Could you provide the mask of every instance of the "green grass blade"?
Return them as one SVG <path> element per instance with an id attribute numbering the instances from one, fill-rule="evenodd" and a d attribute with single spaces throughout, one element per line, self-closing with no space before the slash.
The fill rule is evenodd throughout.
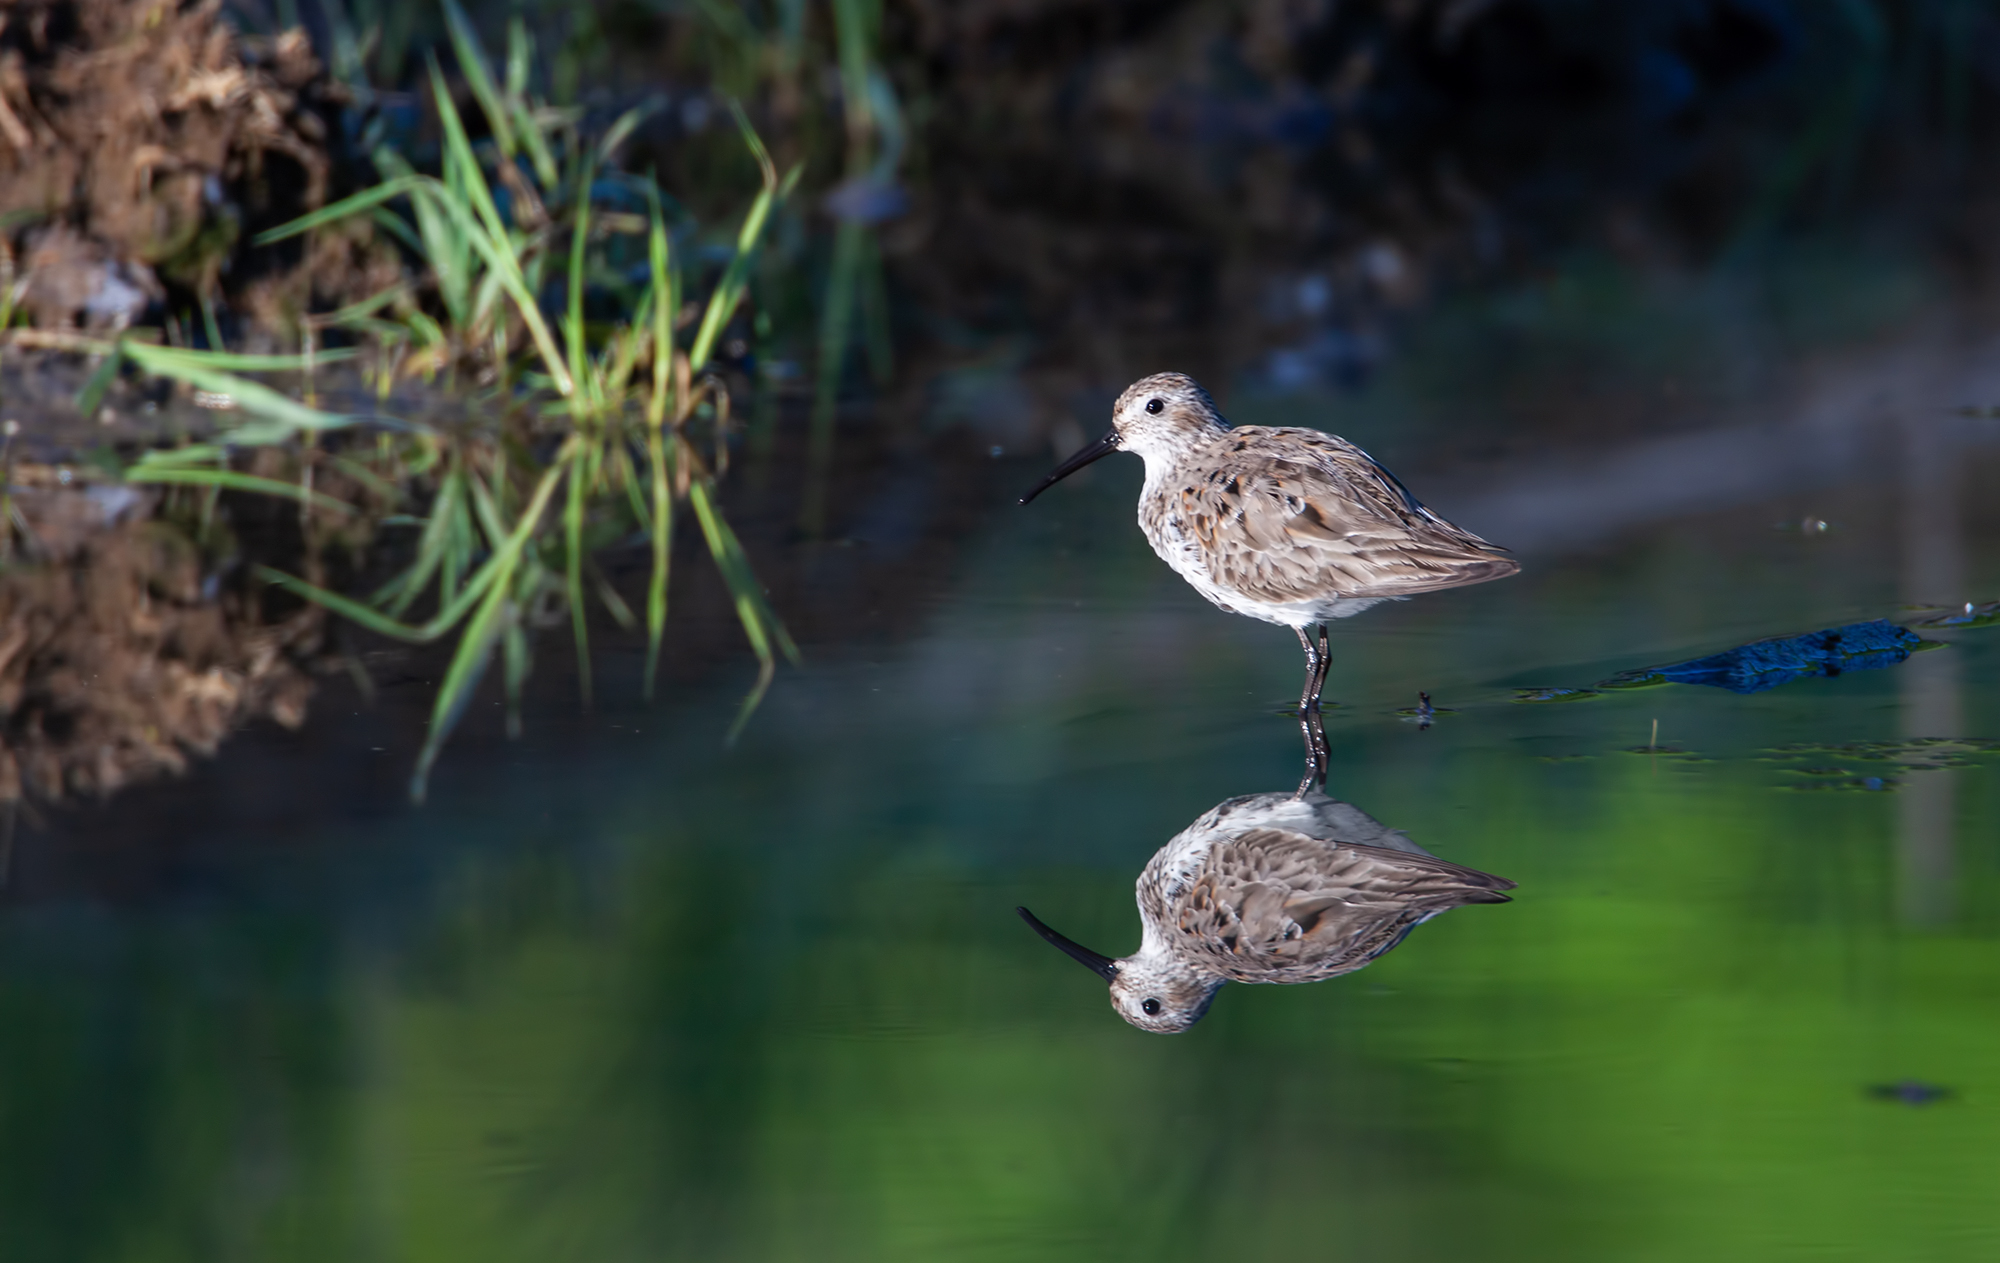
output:
<path id="1" fill-rule="evenodd" d="M 297 484 L 226 470 L 168 466 L 164 467 L 136 465 L 124 471 L 127 482 L 196 485 L 266 494 L 297 500 L 309 506 L 348 515 L 359 513 L 354 507 L 332 497 L 309 490 Z"/>
<path id="2" fill-rule="evenodd" d="M 506 525 L 502 511 L 492 491 L 484 480 L 475 477 L 469 480 L 471 499 L 476 521 L 486 535 L 490 548 L 500 548 L 511 533 L 511 528 Z"/>
<path id="3" fill-rule="evenodd" d="M 522 701 L 523 687 L 532 665 L 530 645 L 519 619 L 509 620 L 504 635 L 506 711 L 506 729 L 509 740 L 518 740 L 522 734 Z"/>
<path id="4" fill-rule="evenodd" d="M 595 152 L 595 162 L 602 164 L 608 164 L 619 145 L 623 143 L 642 121 L 660 108 L 661 102 L 652 101 L 627 109 L 606 131 Z"/>
<path id="5" fill-rule="evenodd" d="M 115 379 L 123 361 L 123 339 L 121 338 L 104 357 L 75 397 L 74 405 L 79 415 L 87 422 L 95 418 L 102 404 L 103 399 Z M 0 523 L 0 530 L 10 529 L 6 523 Z"/>
<path id="6" fill-rule="evenodd" d="M 441 124 L 444 131 L 444 162 L 456 165 L 460 184 L 457 191 L 471 206 L 492 237 L 499 242 L 507 238 L 506 224 L 500 214 L 462 121 L 434 58 L 430 64 L 430 75 Z"/>
<path id="7" fill-rule="evenodd" d="M 447 472 L 431 505 L 430 513 L 418 542 L 416 560 L 402 574 L 378 591 L 371 600 L 393 616 L 399 617 L 417 597 L 443 563 L 448 545 L 452 515 L 463 510 L 464 480 L 462 471 L 455 463 Z"/>
<path id="8" fill-rule="evenodd" d="M 393 505 L 401 499 L 399 490 L 391 483 L 357 461 L 338 455 L 330 455 L 325 458 L 333 469 L 359 483 L 386 505 Z"/>
<path id="9" fill-rule="evenodd" d="M 781 181 L 773 183 L 767 166 L 767 183 L 755 200 L 738 233 L 736 253 L 711 297 L 695 341 L 689 353 L 692 371 L 698 372 L 705 366 L 716 341 L 746 290 L 748 273 L 771 210 L 776 203 L 786 197 L 795 186 L 802 167 L 794 166 Z"/>
<path id="10" fill-rule="evenodd" d="M 322 326 L 340 326 L 370 318 L 377 312 L 411 293 L 411 286 L 406 282 L 389 285 L 374 295 L 312 319 L 315 324 Z M 321 363 L 327 362 L 328 355 L 337 352 L 320 352 L 315 359 Z M 392 215 L 391 217 L 401 226 L 401 221 Z M 404 231 L 408 232 L 407 225 L 402 225 Z M 411 243 L 415 248 L 415 240 L 412 236 Z"/>
<path id="11" fill-rule="evenodd" d="M 425 799 L 429 774 L 443 745 L 468 706 L 487 665 L 496 640 L 513 621 L 513 606 L 508 597 L 515 564 L 507 565 L 500 576 L 500 581 L 493 584 L 463 633 L 434 704 L 429 730 L 412 776 L 410 791 L 413 802 L 421 804 Z"/>
<path id="12" fill-rule="evenodd" d="M 556 188 L 560 182 L 560 171 L 547 138 L 542 121 L 537 112 L 517 102 L 515 119 L 523 145 L 534 167 L 538 181 L 545 190 Z"/>
<path id="13" fill-rule="evenodd" d="M 508 22 L 508 52 L 506 70 L 506 94 L 510 100 L 519 100 L 526 91 L 532 58 L 532 45 L 525 23 L 518 15 Z"/>
<path id="14" fill-rule="evenodd" d="M 413 252 L 421 257 L 426 253 L 424 245 L 409 224 L 398 215 L 384 207 L 378 207 L 370 212 L 371 221 L 389 232 Z"/>
<path id="15" fill-rule="evenodd" d="M 587 473 L 584 460 L 580 454 L 570 459 L 568 475 L 568 497 L 564 514 L 567 590 L 576 652 L 580 692 L 585 706 L 591 703 L 591 680 L 583 584 L 583 534 Z"/>
<path id="16" fill-rule="evenodd" d="M 307 356 L 295 354 L 271 355 L 204 351 L 140 343 L 127 345 L 140 353 L 133 357 L 158 372 L 161 366 L 184 365 L 191 368 L 231 372 L 270 372 L 303 371 L 309 367 Z M 329 348 L 315 353 L 309 364 L 315 366 L 357 358 L 360 353 L 359 348 Z"/>
<path id="17" fill-rule="evenodd" d="M 503 279 L 499 273 L 489 269 L 482 279 L 471 304 L 470 325 L 475 328 L 486 326 L 505 292 Z"/>
<path id="18" fill-rule="evenodd" d="M 214 464 L 226 458 L 228 449 L 217 445 L 198 444 L 180 448 L 149 451 L 135 462 L 134 468 L 178 466 L 194 464 Z"/>
<path id="19" fill-rule="evenodd" d="M 263 580 L 324 608 L 378 634 L 409 643 L 424 643 L 436 638 L 436 634 L 426 634 L 426 628 L 410 626 L 366 604 L 319 587 L 282 571 L 259 565 L 254 568 L 254 573 Z"/>
<path id="20" fill-rule="evenodd" d="M 711 297 L 689 355 L 692 370 L 698 373 L 706 364 L 716 340 L 731 317 L 746 288 L 746 277 L 774 202 L 789 192 L 801 169 L 795 166 L 784 179 L 782 192 L 768 151 L 739 106 L 732 100 L 731 109 L 741 131 L 763 174 L 763 186 L 739 230 L 736 251 Z"/>
<path id="21" fill-rule="evenodd" d="M 773 648 L 774 642 L 795 666 L 801 661 L 797 647 L 771 610 L 732 530 L 713 504 L 709 489 L 705 481 L 697 480 L 690 485 L 689 497 L 712 555 L 729 590 L 747 638 L 760 663 L 756 683 L 739 708 L 725 740 L 733 742 L 761 702 L 773 678 L 775 667 Z"/>
<path id="22" fill-rule="evenodd" d="M 641 486 L 640 477 L 632 459 L 629 445 L 621 442 L 612 448 L 615 472 L 614 482 L 625 494 L 640 530 L 650 536 L 652 517 L 650 507 Z"/>
<path id="23" fill-rule="evenodd" d="M 240 445 L 256 445 L 283 441 L 299 430 L 313 432 L 340 429 L 366 419 L 356 416 L 329 413 L 309 407 L 262 383 L 208 367 L 214 360 L 187 352 L 127 342 L 124 354 L 146 371 L 185 382 L 200 389 L 229 396 L 246 412 L 275 424 L 267 426 L 242 426 L 231 430 L 228 441 Z M 248 357 L 293 360 L 298 357 Z"/>
<path id="24" fill-rule="evenodd" d="M 667 411 L 674 345 L 673 322 L 677 314 L 678 296 L 671 264 L 670 240 L 656 191 L 649 186 L 649 252 L 650 286 L 653 297 L 653 390 L 648 402 L 647 423 L 655 432 L 662 426 Z"/>
<path id="25" fill-rule="evenodd" d="M 653 319 L 654 292 L 650 286 L 640 297 L 629 322 L 621 327 L 616 339 L 617 354 L 611 358 L 605 374 L 605 387 L 601 399 L 623 398 L 639 356 L 655 335 L 652 329 Z"/>
<path id="26" fill-rule="evenodd" d="M 499 272 L 560 394 L 567 397 L 574 393 L 574 382 L 539 308 L 537 299 L 524 277 L 520 258 L 514 252 L 509 235 L 492 200 L 491 193 L 473 155 L 461 122 L 434 60 L 431 65 L 432 82 L 446 136 L 446 161 L 457 163 L 464 178 L 465 197 L 440 197 L 440 204 L 488 266 Z"/>
<path id="27" fill-rule="evenodd" d="M 506 107 L 491 77 L 484 49 L 463 10 L 455 0 L 442 0 L 450 37 L 462 73 L 486 115 L 496 144 L 505 160 L 510 160 L 518 150 Z"/>
<path id="28" fill-rule="evenodd" d="M 593 562 L 586 558 L 585 564 L 600 601 L 622 629 L 629 632 L 638 625 L 629 606 L 611 583 L 608 577 Z"/>
<path id="29" fill-rule="evenodd" d="M 705 366 L 720 335 L 741 299 L 756 244 L 761 235 L 773 202 L 774 191 L 767 188 L 759 193 L 738 234 L 737 249 L 709 301 L 700 327 L 689 353 L 691 369 L 698 373 Z"/>
<path id="30" fill-rule="evenodd" d="M 594 393 L 588 390 L 584 320 L 585 273 L 590 211 L 590 192 L 594 163 L 587 159 L 580 176 L 572 226 L 572 243 L 567 289 L 567 311 L 565 337 L 568 345 L 569 367 L 573 379 L 586 384 L 586 394 Z"/>
<path id="31" fill-rule="evenodd" d="M 410 193 L 430 178 L 412 173 L 402 173 L 394 176 L 379 184 L 257 235 L 252 242 L 253 246 L 267 245 L 349 217 Z"/>
<path id="32" fill-rule="evenodd" d="M 446 201 L 444 208 L 466 233 L 472 247 L 490 267 L 500 274 L 501 281 L 527 326 L 558 393 L 566 397 L 574 394 L 574 380 L 569 373 L 517 258 L 503 245 L 498 245 L 483 232 L 463 203 Z"/>
<path id="33" fill-rule="evenodd" d="M 374 151 L 375 166 L 393 179 L 408 179 L 411 207 L 417 225 L 414 232 L 387 208 L 378 208 L 372 213 L 429 266 L 448 315 L 455 326 L 463 327 L 467 322 L 469 293 L 473 283 L 471 255 L 472 248 L 438 204 L 451 198 L 451 189 L 462 182 L 456 164 L 446 163 L 444 182 L 417 176 L 403 157 L 385 146 Z"/>
<path id="34" fill-rule="evenodd" d="M 386 505 L 393 505 L 401 499 L 400 491 L 391 483 L 357 461 L 341 455 L 329 455 L 327 459 L 332 468 L 345 476 L 353 479 L 371 492 Z"/>
<path id="35" fill-rule="evenodd" d="M 672 500 L 670 471 L 662 432 L 657 425 L 650 429 L 647 436 L 652 502 L 651 545 L 653 563 L 648 592 L 647 617 L 648 647 L 644 678 L 643 696 L 650 701 L 654 694 L 658 662 L 668 610 L 668 584 L 671 559 L 674 506 Z"/>
<path id="36" fill-rule="evenodd" d="M 738 128 L 760 169 L 764 187 L 773 190 L 777 184 L 777 177 L 774 163 L 764 143 L 738 101 L 732 98 L 727 103 Z"/>
<path id="37" fill-rule="evenodd" d="M 488 659 L 496 636 L 503 630 L 502 615 L 508 608 L 512 582 L 523 551 L 574 452 L 574 439 L 570 440 L 541 479 L 513 534 L 486 564 L 493 575 L 483 600 L 467 625 L 434 706 L 430 730 L 413 776 L 411 790 L 414 801 L 422 802 L 430 770 L 443 743 L 465 707 Z"/>
<path id="38" fill-rule="evenodd" d="M 448 599 L 431 619 L 416 628 L 400 623 L 367 605 L 268 567 L 256 566 L 256 573 L 263 579 L 385 635 L 412 642 L 431 642 L 446 633 L 486 596 L 502 570 L 511 575 L 533 527 L 547 506 L 562 469 L 553 466 L 538 484 L 523 520 L 464 586 Z M 451 520 L 465 524 L 465 514 L 457 513 Z M 445 562 L 450 565 L 450 549 Z"/>
<path id="39" fill-rule="evenodd" d="M 852 339 L 851 332 L 868 227 L 855 221 L 843 221 L 837 229 L 833 256 L 822 310 L 814 400 L 808 445 L 808 467 L 821 477 L 829 458 L 833 426 L 843 373 Z"/>
<path id="40" fill-rule="evenodd" d="M 473 569 L 473 559 L 479 548 L 478 532 L 469 498 L 462 496 L 453 507 L 453 511 L 447 521 L 446 550 L 441 566 L 439 584 L 440 604 L 448 603 L 458 596 L 462 579 Z M 484 490 L 476 480 L 468 478 L 469 485 Z"/>

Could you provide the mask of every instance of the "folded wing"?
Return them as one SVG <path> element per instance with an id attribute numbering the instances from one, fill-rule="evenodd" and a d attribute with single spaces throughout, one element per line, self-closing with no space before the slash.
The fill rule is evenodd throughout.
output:
<path id="1" fill-rule="evenodd" d="M 1350 443 L 1315 430 L 1241 427 L 1219 440 L 1230 447 L 1202 484 L 1180 489 L 1180 519 L 1201 552 L 1211 578 L 1239 592 L 1277 604 L 1335 595 L 1345 598 L 1397 597 L 1482 582 L 1514 574 L 1520 567 L 1497 547 L 1443 519 L 1416 500 L 1392 474 Z"/>
<path id="2" fill-rule="evenodd" d="M 1331 843 L 1282 829 L 1255 829 L 1214 847 L 1172 913 L 1180 948 L 1217 973 L 1244 982 L 1305 982 L 1357 970 L 1396 945 L 1417 923 L 1464 904 L 1507 902 L 1511 881 L 1435 858 L 1369 846 Z"/>

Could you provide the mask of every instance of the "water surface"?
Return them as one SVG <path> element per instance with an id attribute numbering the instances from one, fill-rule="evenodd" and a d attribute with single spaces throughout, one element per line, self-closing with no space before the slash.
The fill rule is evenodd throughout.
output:
<path id="1" fill-rule="evenodd" d="M 1380 608 L 1335 628 L 1329 790 L 1444 857 L 1519 881 L 1514 904 L 1453 911 L 1361 974 L 1307 987 L 1229 987 L 1190 1035 L 1151 1037 L 1119 1022 L 1098 983 L 1014 919 L 1019 902 L 1104 952 L 1136 945 L 1132 882 L 1152 850 L 1220 799 L 1295 783 L 1297 650 L 1285 631 L 1218 614 L 1165 572 L 1130 523 L 1138 463 L 1110 460 L 1021 511 L 1006 504 L 1046 468 L 1040 456 L 993 461 L 987 524 L 944 566 L 894 592 L 916 634 L 813 644 L 735 749 L 718 740 L 747 666 L 645 709 L 630 645 L 600 665 L 598 710 L 546 702 L 516 745 L 476 720 L 444 760 L 423 810 L 400 799 L 421 702 L 366 705 L 329 682 L 304 733 L 250 732 L 188 781 L 44 816 L 15 837 L 0 943 L 0 1208 L 10 1259 L 1202 1259 L 1224 1254 L 1454 1259 L 1987 1259 L 2000 1242 L 1999 1037 L 2000 754 L 2000 629 L 1919 630 L 1946 645 L 1893 666 L 1741 695 L 1683 684 L 1524 704 L 1521 690 L 1589 687 L 1620 672 L 2000 593 L 2000 424 L 1952 410 L 1996 401 L 1978 321 L 1826 346 L 1786 344 L 1766 310 L 1757 371 L 1700 385 L 1699 408 L 1664 386 L 1708 351 L 1613 364 L 1574 344 L 1549 361 L 1466 368 L 1448 331 L 1470 311 L 1422 327 L 1395 370 L 1354 396 L 1241 394 L 1233 415 L 1344 428 L 1378 448 L 1442 512 L 1522 552 L 1520 578 Z M 1496 448 L 1467 403 L 1559 413 L 1584 377 L 1617 421 L 1527 450 Z M 1656 303 L 1629 316 L 1636 337 L 1679 319 Z M 1425 730 L 1403 713 L 1423 690 L 1445 711 Z"/>

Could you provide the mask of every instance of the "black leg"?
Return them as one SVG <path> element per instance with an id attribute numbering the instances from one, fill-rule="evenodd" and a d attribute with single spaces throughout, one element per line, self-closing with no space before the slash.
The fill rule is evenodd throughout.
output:
<path id="1" fill-rule="evenodd" d="M 1294 629 L 1306 656 L 1306 678 L 1300 701 L 1301 718 L 1318 707 L 1319 689 L 1324 677 L 1324 660 L 1321 652 L 1310 638 L 1306 629 L 1301 627 Z"/>
<path id="2" fill-rule="evenodd" d="M 1318 661 L 1311 687 L 1312 702 L 1315 713 L 1319 712 L 1321 697 L 1330 664 L 1329 628 L 1324 624 L 1320 624 L 1317 630 L 1317 655 Z"/>

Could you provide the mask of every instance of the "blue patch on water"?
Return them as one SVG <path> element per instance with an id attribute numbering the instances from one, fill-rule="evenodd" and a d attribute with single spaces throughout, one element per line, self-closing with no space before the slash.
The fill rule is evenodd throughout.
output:
<path id="1" fill-rule="evenodd" d="M 1925 642 L 1906 628 L 1882 619 L 1821 631 L 1761 641 L 1682 663 L 1621 673 L 1598 687 L 1627 688 L 1670 682 L 1720 687 L 1741 694 L 1763 691 L 1804 676 L 1836 676 L 1846 672 L 1881 669 L 1903 662 Z"/>

